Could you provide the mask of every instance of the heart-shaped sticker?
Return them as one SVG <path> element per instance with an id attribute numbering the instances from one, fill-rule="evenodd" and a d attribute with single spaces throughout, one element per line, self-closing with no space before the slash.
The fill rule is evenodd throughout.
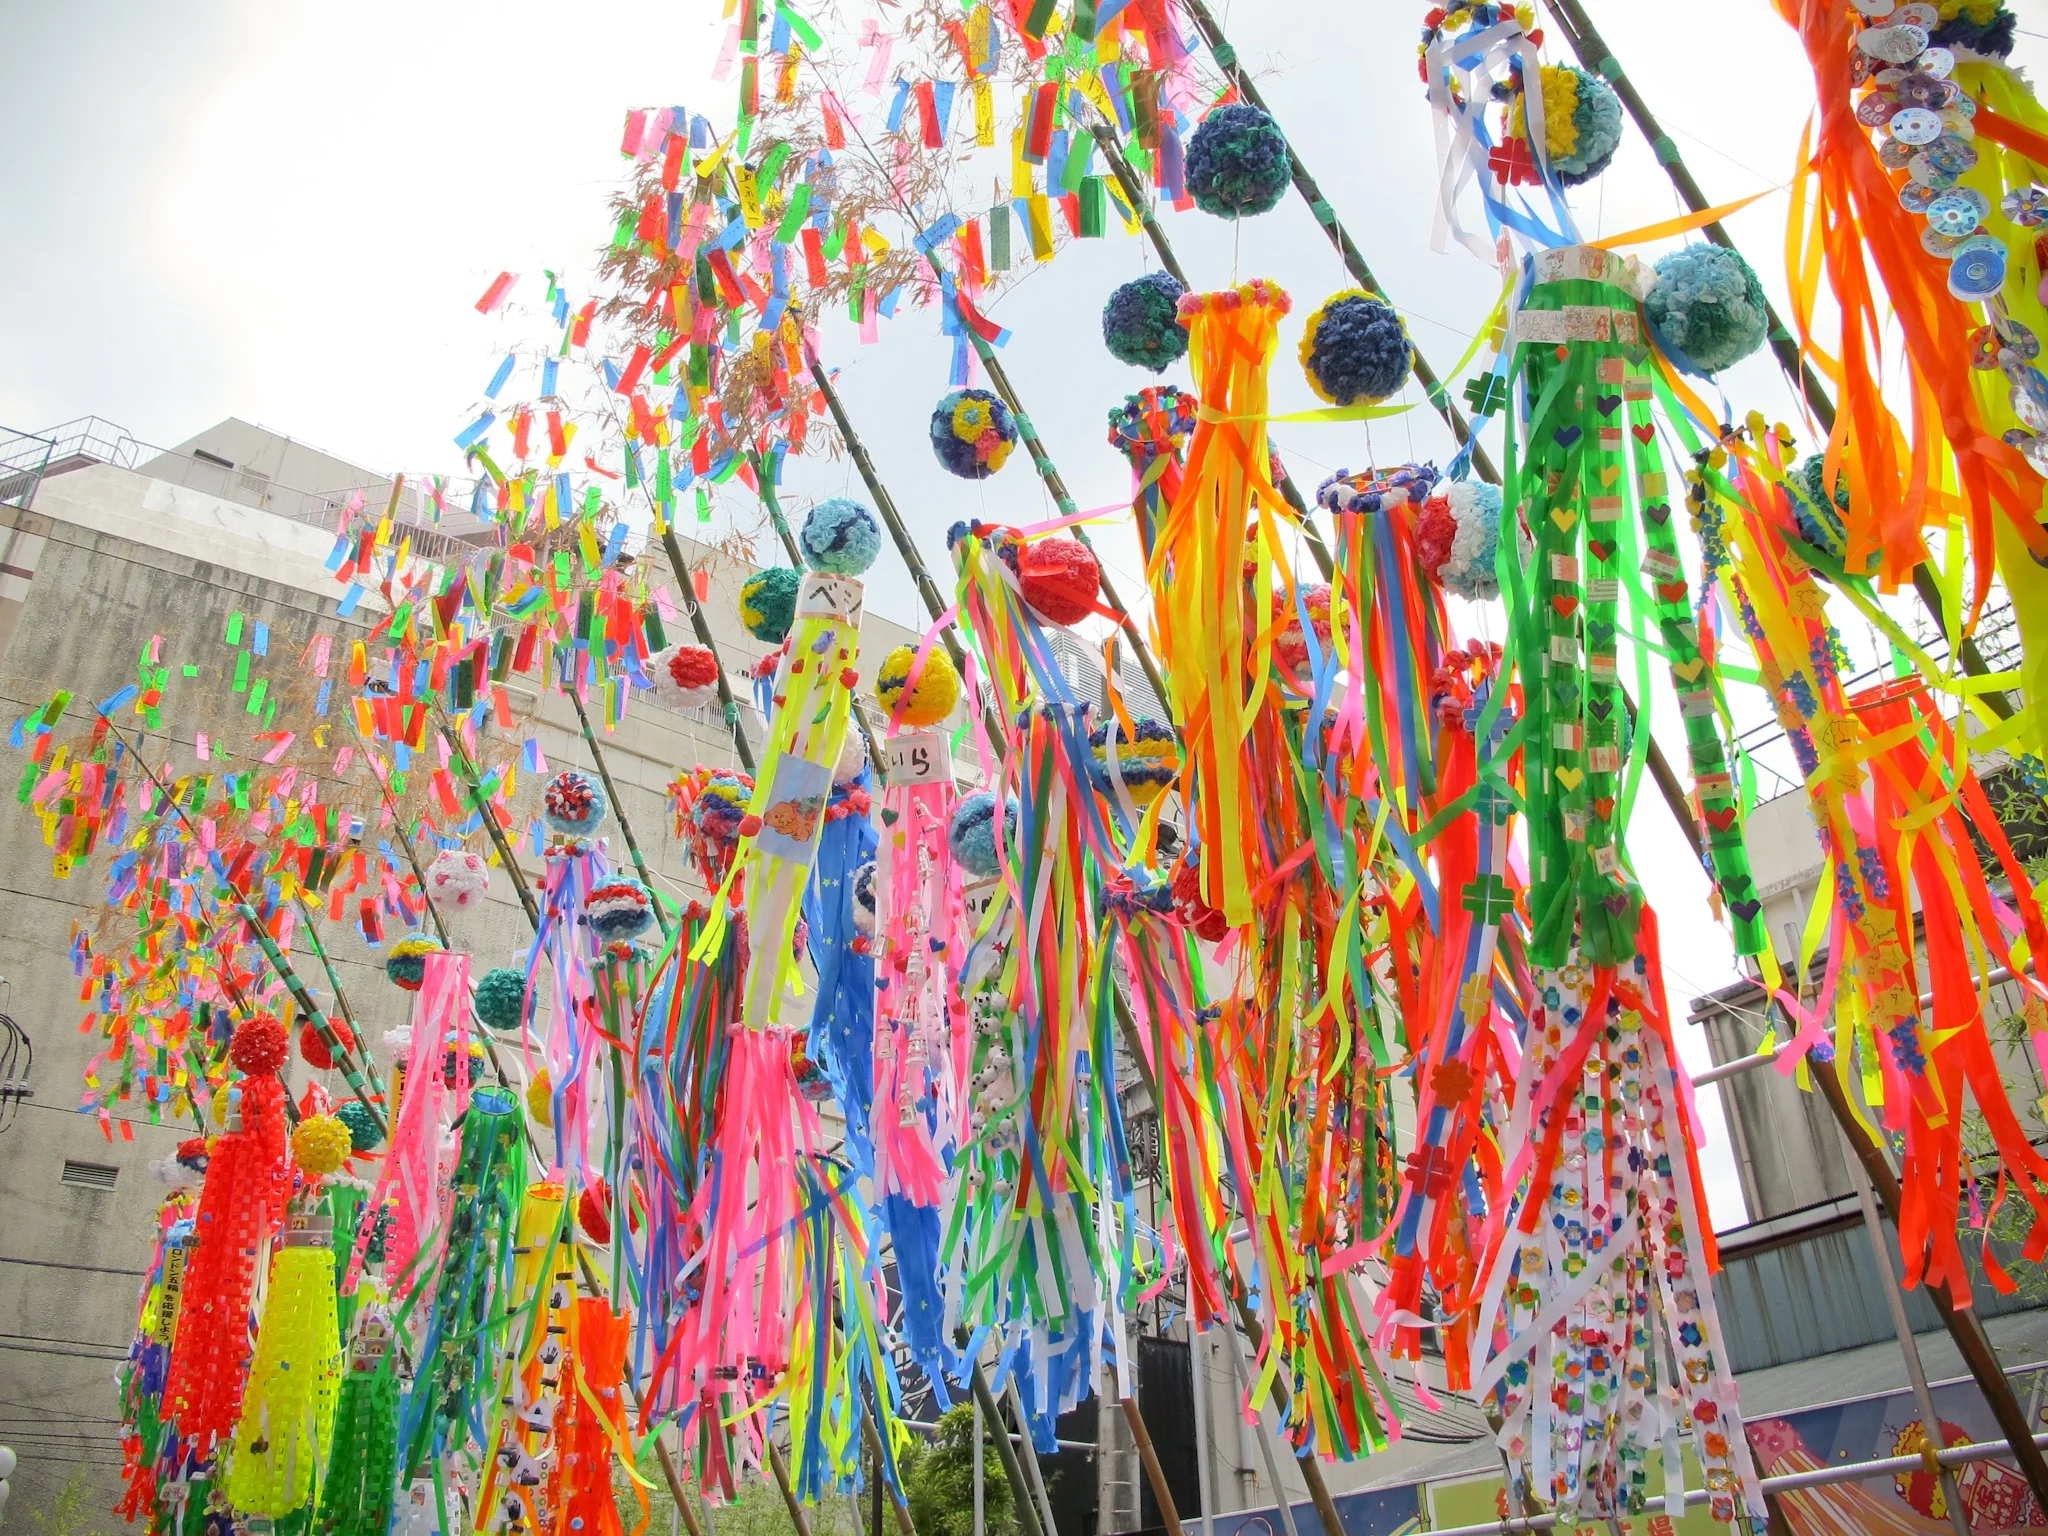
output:
<path id="1" fill-rule="evenodd" d="M 1651 442 L 1655 434 L 1654 424 L 1649 423 L 1644 423 L 1631 426 L 1631 431 L 1638 441 L 1646 445 Z"/>
<path id="2" fill-rule="evenodd" d="M 1738 812 L 1736 807 L 1731 805 L 1717 810 L 1711 809 L 1704 811 L 1705 819 L 1713 830 L 1723 832 L 1730 830 L 1735 824 Z"/>
<path id="3" fill-rule="evenodd" d="M 1597 816 L 1603 820 L 1610 820 L 1616 803 L 1615 798 L 1611 796 L 1597 797 L 1593 802 L 1593 808 Z"/>
<path id="4" fill-rule="evenodd" d="M 1583 428 L 1574 424 L 1554 428 L 1553 437 L 1559 446 L 1568 449 L 1583 436 Z"/>
<path id="5" fill-rule="evenodd" d="M 1747 921 L 1754 919 L 1761 912 L 1761 903 L 1754 901 L 1740 901 L 1731 904 L 1731 909 L 1740 920 Z"/>
<path id="6" fill-rule="evenodd" d="M 1554 770 L 1556 777 L 1568 792 L 1575 790 L 1582 784 L 1584 777 L 1583 771 L 1573 767 L 1561 766 Z"/>
<path id="7" fill-rule="evenodd" d="M 1568 507 L 1553 508 L 1550 515 L 1553 522 L 1561 531 L 1568 533 L 1575 527 L 1578 515 L 1576 511 Z"/>
<path id="8" fill-rule="evenodd" d="M 1569 619 L 1578 607 L 1578 597 L 1568 594 L 1560 594 L 1552 596 L 1551 603 L 1553 608 L 1561 618 Z"/>
<path id="9" fill-rule="evenodd" d="M 1610 717 L 1613 709 L 1613 700 L 1604 698 L 1590 701 L 1588 705 L 1588 710 L 1595 719 L 1604 722 Z"/>
<path id="10" fill-rule="evenodd" d="M 1644 508 L 1644 515 L 1652 523 L 1659 526 L 1663 525 L 1668 521 L 1670 514 L 1670 507 L 1668 502 L 1647 503 Z"/>
<path id="11" fill-rule="evenodd" d="M 1668 602 L 1675 602 L 1684 599 L 1688 590 L 1687 585 L 1683 580 L 1674 582 L 1661 582 L 1657 584 L 1656 591 L 1660 598 Z"/>
<path id="12" fill-rule="evenodd" d="M 1598 560 L 1603 561 L 1611 559 L 1615 551 L 1613 542 L 1597 540 L 1589 540 L 1588 547 L 1593 556 Z"/>

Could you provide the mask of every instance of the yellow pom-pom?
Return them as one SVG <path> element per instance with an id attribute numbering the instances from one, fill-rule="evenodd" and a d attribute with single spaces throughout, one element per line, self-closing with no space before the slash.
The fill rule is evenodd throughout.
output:
<path id="1" fill-rule="evenodd" d="M 926 657 L 916 685 L 902 709 L 902 723 L 918 728 L 936 725 L 948 717 L 961 697 L 961 679 L 947 651 L 935 645 Z M 895 711 L 909 681 L 917 648 L 906 644 L 895 649 L 884 660 L 876 677 L 875 694 L 885 710 Z"/>
<path id="2" fill-rule="evenodd" d="M 526 1091 L 526 1102 L 529 1114 L 534 1123 L 543 1128 L 553 1128 L 551 1097 L 552 1093 L 551 1079 L 544 1068 L 538 1071 Z"/>
<path id="3" fill-rule="evenodd" d="M 342 1168 L 352 1153 L 353 1141 L 348 1125 L 334 1115 L 314 1115 L 303 1119 L 290 1135 L 293 1158 L 300 1168 L 310 1175 L 326 1176 Z"/>

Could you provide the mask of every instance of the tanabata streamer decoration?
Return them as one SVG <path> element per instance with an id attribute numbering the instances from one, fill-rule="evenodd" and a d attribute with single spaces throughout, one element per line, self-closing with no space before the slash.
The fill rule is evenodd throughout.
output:
<path id="1" fill-rule="evenodd" d="M 382 1536 L 388 1529 L 397 1483 L 399 1381 L 396 1330 L 388 1308 L 374 1300 L 357 1310 L 346 1345 L 346 1365 L 338 1390 L 332 1441 L 320 1494 L 318 1516 L 321 1528 L 341 1536 Z"/>
<path id="2" fill-rule="evenodd" d="M 1182 298 L 1197 388 L 1208 407 L 1192 433 L 1179 493 L 1154 541 L 1146 575 L 1153 592 L 1155 646 L 1168 675 L 1174 719 L 1187 746 L 1182 786 L 1201 854 L 1202 898 L 1236 927 L 1252 920 L 1252 888 L 1268 874 L 1269 853 L 1246 843 L 1235 809 L 1246 799 L 1244 743 L 1252 721 L 1267 701 L 1273 641 L 1260 617 L 1272 610 L 1276 580 L 1291 593 L 1282 535 L 1292 516 L 1267 475 L 1267 375 L 1290 300 L 1273 285 L 1257 280 L 1238 289 Z M 1254 573 L 1248 590 L 1244 573 L 1248 562 Z"/>
<path id="3" fill-rule="evenodd" d="M 1197 401 L 1193 395 L 1170 386 L 1148 386 L 1109 412 L 1109 440 L 1131 463 L 1134 477 L 1133 506 L 1141 546 L 1149 562 L 1156 531 L 1178 495 L 1181 481 L 1182 455 L 1195 427 Z"/>
<path id="4" fill-rule="evenodd" d="M 232 1436 L 248 1380 L 250 1306 L 256 1253 L 282 1222 L 288 1181 L 285 1091 L 277 1075 L 286 1058 L 289 1037 L 275 1017 L 259 1013 L 236 1026 L 229 1057 L 242 1076 L 239 1086 L 229 1090 L 228 1127 L 211 1142 L 183 1283 L 164 1399 L 167 1420 L 175 1426 L 184 1465 L 204 1465 Z"/>

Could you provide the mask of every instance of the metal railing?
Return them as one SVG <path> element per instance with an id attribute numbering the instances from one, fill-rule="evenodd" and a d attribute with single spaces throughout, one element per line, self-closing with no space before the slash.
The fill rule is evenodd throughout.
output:
<path id="1" fill-rule="evenodd" d="M 56 443 L 54 437 L 0 429 L 0 504 L 25 507 L 30 504 L 51 462 Z"/>

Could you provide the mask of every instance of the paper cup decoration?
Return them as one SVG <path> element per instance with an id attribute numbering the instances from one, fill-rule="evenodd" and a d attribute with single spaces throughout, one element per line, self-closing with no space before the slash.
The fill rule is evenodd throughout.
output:
<path id="1" fill-rule="evenodd" d="M 307 1064 L 317 1070 L 331 1070 L 337 1061 L 317 1028 L 309 1022 L 301 1026 L 298 1042 L 300 1055 Z M 344 1020 L 333 1019 L 329 1021 L 330 1029 L 344 1051 L 352 1051 L 356 1042 L 353 1033 Z"/>
<path id="2" fill-rule="evenodd" d="M 670 702 L 681 708 L 705 708 L 716 702 L 718 695 L 719 663 L 715 653 L 706 647 L 695 645 L 680 645 L 657 659 L 652 668 L 657 691 Z"/>
<path id="3" fill-rule="evenodd" d="M 424 980 L 426 958 L 445 949 L 436 939 L 414 933 L 401 939 L 393 945 L 385 964 L 387 977 L 403 990 L 419 992 Z"/>
<path id="4" fill-rule="evenodd" d="M 795 568 L 777 566 L 758 571 L 742 585 L 739 598 L 739 612 L 742 623 L 751 635 L 767 644 L 778 645 L 787 637 L 794 618 L 796 598 L 801 575 Z"/>
<path id="5" fill-rule="evenodd" d="M 302 1119 L 290 1136 L 293 1159 L 309 1175 L 325 1176 L 339 1171 L 354 1152 L 353 1137 L 349 1126 L 336 1115 L 313 1115 Z"/>
<path id="6" fill-rule="evenodd" d="M 1094 612 L 1100 589 L 1100 567 L 1093 553 L 1076 539 L 1053 537 L 1023 543 L 1016 552 L 1016 568 L 1023 597 L 1036 612 L 1055 623 L 1070 626 Z"/>
<path id="7" fill-rule="evenodd" d="M 1199 207 L 1210 214 L 1232 219 L 1269 212 L 1282 200 L 1292 182 L 1292 167 L 1285 137 L 1271 118 L 1259 109 L 1243 103 L 1219 107 L 1204 119 L 1188 144 L 1185 161 L 1185 186 Z"/>
<path id="8" fill-rule="evenodd" d="M 1128 734 L 1114 717 L 1097 726 L 1090 737 L 1095 763 L 1093 779 L 1103 793 L 1111 793 L 1119 781 L 1138 807 L 1148 806 L 1174 784 L 1179 774 L 1182 760 L 1179 744 L 1170 726 L 1148 716 L 1135 718 Z"/>
<path id="9" fill-rule="evenodd" d="M 486 972 L 477 982 L 474 995 L 474 1006 L 478 1018 L 487 1027 L 502 1033 L 516 1032 L 521 1028 L 526 992 L 526 976 L 522 970 L 511 967 L 497 967 Z"/>
<path id="10" fill-rule="evenodd" d="M 850 499 L 834 498 L 814 505 L 801 527 L 798 542 L 806 560 L 813 570 L 842 575 L 859 575 L 871 568 L 880 551 L 882 530 L 870 509 Z"/>
<path id="11" fill-rule="evenodd" d="M 950 715 L 961 697 L 961 679 L 949 653 L 942 646 L 934 645 L 927 653 L 907 702 L 902 702 L 917 655 L 917 647 L 907 644 L 896 648 L 884 660 L 876 676 L 875 693 L 880 704 L 894 716 L 900 705 L 902 724 L 916 729 L 939 724 Z"/>
<path id="12" fill-rule="evenodd" d="M 654 922 L 653 901 L 647 887 L 636 879 L 622 877 L 609 880 L 594 887 L 587 896 L 585 906 L 586 919 L 593 933 L 606 943 L 627 941 L 646 931 Z"/>
<path id="13" fill-rule="evenodd" d="M 467 910 L 479 903 L 487 892 L 489 880 L 487 863 L 481 855 L 464 849 L 441 849 L 426 871 L 425 888 L 428 899 L 438 913 Z"/>
<path id="14" fill-rule="evenodd" d="M 1360 402 L 1377 403 L 1399 393 L 1411 368 L 1411 344 L 1398 313 L 1386 301 L 1359 288 L 1334 295 L 1308 318 L 1300 346 L 1300 360 L 1309 383 L 1319 397 L 1343 408 Z"/>
<path id="15" fill-rule="evenodd" d="M 979 791 L 961 799 L 950 822 L 948 836 L 956 863 L 970 876 L 983 879 L 995 876 L 1000 868 L 997 848 L 996 799 L 989 791 Z M 1016 801 L 1012 797 L 1005 805 L 1005 836 L 1015 829 L 1018 814 Z"/>
<path id="16" fill-rule="evenodd" d="M 1002 468 L 1017 441 L 1018 430 L 1009 408 L 995 395 L 981 389 L 965 389 L 952 392 L 941 400 L 931 416 L 929 436 L 936 458 L 951 473 L 965 479 L 985 479 Z"/>
<path id="17" fill-rule="evenodd" d="M 1768 336 L 1767 301 L 1757 276 L 1737 252 L 1704 242 L 1667 253 L 1655 263 L 1656 283 L 1643 298 L 1643 312 L 1661 349 L 1687 371 L 1712 375 L 1748 357 L 1762 347 Z"/>
<path id="18" fill-rule="evenodd" d="M 1178 302 L 1186 288 L 1168 272 L 1158 271 L 1123 284 L 1114 291 L 1102 310 L 1101 325 L 1105 347 L 1118 361 L 1159 373 L 1186 355 L 1189 343 L 1188 334 L 1178 321 Z"/>
<path id="19" fill-rule="evenodd" d="M 563 770 L 552 779 L 543 794 L 542 818 L 553 831 L 571 837 L 590 836 L 602 823 L 609 808 L 605 793 L 599 781 L 574 770 Z"/>

